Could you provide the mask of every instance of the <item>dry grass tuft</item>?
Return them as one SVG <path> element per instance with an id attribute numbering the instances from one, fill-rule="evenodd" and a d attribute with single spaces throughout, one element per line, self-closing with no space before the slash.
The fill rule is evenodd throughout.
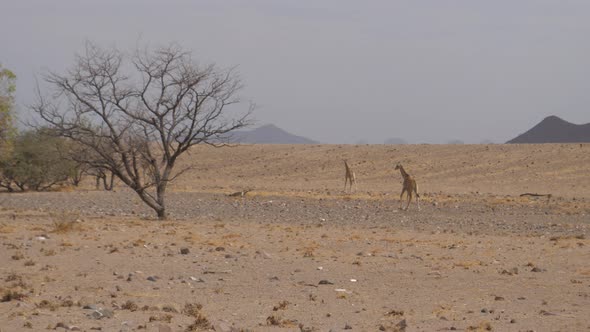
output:
<path id="1" fill-rule="evenodd" d="M 208 330 L 212 328 L 212 326 L 208 319 L 206 317 L 199 313 L 196 317 L 195 321 L 185 329 L 187 332 Z"/>
<path id="2" fill-rule="evenodd" d="M 202 310 L 202 305 L 200 304 L 190 303 L 186 303 L 182 311 L 183 314 L 189 316 L 193 317 L 197 317 L 200 313 L 201 308 Z"/>
<path id="3" fill-rule="evenodd" d="M 482 322 L 476 326 L 470 326 L 465 330 L 470 331 L 493 331 L 491 323 L 487 322 Z"/>
<path id="4" fill-rule="evenodd" d="M 56 311 L 59 307 L 60 306 L 56 304 L 51 302 L 48 300 L 42 300 L 42 301 L 36 304 L 36 307 L 40 309 L 48 309 L 51 311 Z"/>
<path id="5" fill-rule="evenodd" d="M 154 315 L 149 317 L 149 322 L 158 321 L 163 322 L 170 323 L 173 317 L 171 314 L 157 314 L 159 315 Z"/>
<path id="6" fill-rule="evenodd" d="M 285 328 L 297 326 L 296 322 L 291 320 L 282 319 L 279 315 L 274 314 L 269 316 L 268 316 L 266 320 L 266 324 L 270 326 L 285 327 Z"/>
<path id="7" fill-rule="evenodd" d="M 17 229 L 13 226 L 10 226 L 5 224 L 0 224 L 0 233 L 3 234 L 7 234 L 12 233 Z"/>

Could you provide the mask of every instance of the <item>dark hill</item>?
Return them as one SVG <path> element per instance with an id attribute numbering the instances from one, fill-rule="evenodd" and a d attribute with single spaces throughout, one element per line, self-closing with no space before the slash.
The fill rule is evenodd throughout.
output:
<path id="1" fill-rule="evenodd" d="M 291 134 L 286 131 L 271 124 L 270 124 L 248 131 L 238 131 L 233 133 L 232 138 L 232 142 L 238 143 L 257 144 L 317 144 L 318 142 L 312 140 L 304 137 Z"/>
<path id="2" fill-rule="evenodd" d="M 544 119 L 538 124 L 526 132 L 507 142 L 508 143 L 571 143 L 590 142 L 590 123 L 581 125 L 574 124 L 566 121 L 556 116 L 549 116 Z"/>

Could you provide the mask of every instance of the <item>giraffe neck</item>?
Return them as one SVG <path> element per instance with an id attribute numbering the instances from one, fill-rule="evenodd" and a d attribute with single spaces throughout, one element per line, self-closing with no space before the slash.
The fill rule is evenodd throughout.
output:
<path id="1" fill-rule="evenodd" d="M 407 174 L 402 166 L 400 166 L 400 169 L 399 167 L 402 176 L 403 178 L 407 178 L 408 176 L 408 174 Z"/>

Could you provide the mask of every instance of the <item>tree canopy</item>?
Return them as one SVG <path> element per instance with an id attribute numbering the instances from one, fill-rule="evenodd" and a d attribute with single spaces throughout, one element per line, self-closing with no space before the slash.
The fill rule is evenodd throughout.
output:
<path id="1" fill-rule="evenodd" d="M 37 102 L 32 108 L 57 135 L 71 139 L 87 149 L 87 153 L 80 153 L 78 161 L 112 172 L 123 183 L 135 191 L 143 201 L 155 211 L 160 219 L 166 219 L 165 196 L 167 185 L 185 171 L 174 169 L 178 158 L 196 144 L 223 145 L 231 131 L 246 126 L 253 107 L 249 107 L 238 114 L 229 107 L 240 102 L 238 93 L 242 86 L 240 78 L 234 68 L 222 69 L 213 64 L 201 65 L 195 61 L 190 53 L 175 45 L 151 49 L 146 48 L 127 53 L 114 48 L 107 49 L 88 43 L 84 53 L 77 56 L 74 65 L 64 74 L 49 72 L 42 77 L 48 87 L 46 95 L 39 91 Z"/>

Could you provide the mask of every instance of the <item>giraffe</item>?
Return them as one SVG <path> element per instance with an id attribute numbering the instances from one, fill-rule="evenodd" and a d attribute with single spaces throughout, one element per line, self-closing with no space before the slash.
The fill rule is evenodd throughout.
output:
<path id="1" fill-rule="evenodd" d="M 420 197 L 417 191 L 417 186 L 416 182 L 413 177 L 408 174 L 404 169 L 402 165 L 398 163 L 395 167 L 395 171 L 399 169 L 403 178 L 403 187 L 402 191 L 400 195 L 400 209 L 402 209 L 402 198 L 405 191 L 407 194 L 407 204 L 404 210 L 408 209 L 412 198 L 412 194 L 415 193 L 416 195 L 416 200 L 419 211 L 420 209 L 419 201 Z"/>
<path id="2" fill-rule="evenodd" d="M 356 189 L 356 179 L 355 174 L 349 166 L 347 162 L 347 160 L 342 160 L 344 161 L 345 169 L 345 179 L 344 190 L 346 193 L 346 189 L 347 183 L 350 183 L 350 191 L 351 193 L 355 187 Z"/>

